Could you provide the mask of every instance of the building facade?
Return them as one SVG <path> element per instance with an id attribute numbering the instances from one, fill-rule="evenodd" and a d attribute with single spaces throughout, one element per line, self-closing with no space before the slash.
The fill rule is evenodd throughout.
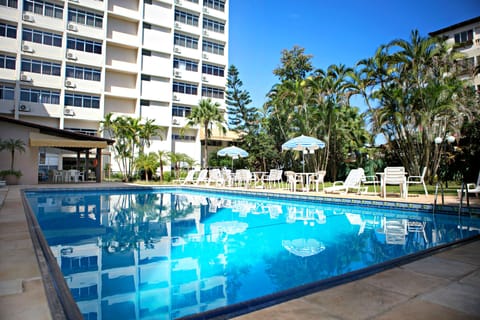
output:
<path id="1" fill-rule="evenodd" d="M 49 0 L 4 0 L 0 4 L 0 113 L 14 118 L 91 135 L 102 135 L 99 131 L 101 121 L 108 114 L 153 120 L 167 133 L 162 137 L 154 137 L 148 152 L 162 150 L 188 154 L 200 164 L 202 151 L 200 129 L 195 127 L 184 130 L 186 119 L 192 109 L 201 99 L 208 98 L 220 104 L 222 109 L 226 109 L 224 96 L 228 67 L 228 2 L 223 0 Z M 65 166 L 68 155 L 54 150 L 44 150 L 47 154 L 46 161 L 60 167 Z M 110 163 L 115 171 L 112 150 L 104 150 L 104 163 Z"/>
<path id="2" fill-rule="evenodd" d="M 430 36 L 444 38 L 447 44 L 451 45 L 453 49 L 463 54 L 464 58 L 457 61 L 457 67 L 461 74 L 462 80 L 470 81 L 472 86 L 474 86 L 477 92 L 480 92 L 480 74 L 473 76 L 473 72 L 475 67 L 480 65 L 480 16 L 475 18 L 464 21 L 429 33 Z"/>

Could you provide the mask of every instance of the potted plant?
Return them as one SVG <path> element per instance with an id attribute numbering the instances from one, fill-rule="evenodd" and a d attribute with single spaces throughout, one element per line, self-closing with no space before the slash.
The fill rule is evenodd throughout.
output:
<path id="1" fill-rule="evenodd" d="M 22 175 L 21 171 L 15 170 L 14 169 L 15 155 L 15 151 L 25 152 L 25 143 L 23 140 L 10 138 L 11 139 L 1 140 L 0 143 L 0 151 L 6 150 L 11 153 L 11 158 L 10 169 L 0 171 L 0 180 L 5 180 L 7 184 L 14 184 L 18 183 L 18 180 Z"/>

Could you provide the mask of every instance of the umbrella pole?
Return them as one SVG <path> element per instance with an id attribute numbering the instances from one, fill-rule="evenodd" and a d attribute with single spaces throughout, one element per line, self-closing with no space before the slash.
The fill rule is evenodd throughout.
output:
<path id="1" fill-rule="evenodd" d="M 304 151 L 302 151 L 302 155 L 303 159 L 302 163 L 303 167 L 303 173 L 305 173 L 305 155 Z"/>

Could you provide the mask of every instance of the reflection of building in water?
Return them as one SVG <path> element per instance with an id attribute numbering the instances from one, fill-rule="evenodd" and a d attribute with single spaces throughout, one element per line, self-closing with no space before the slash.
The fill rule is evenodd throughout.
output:
<path id="1" fill-rule="evenodd" d="M 135 224 L 130 217 L 118 218 L 118 212 L 128 212 L 128 206 L 122 203 L 120 211 L 110 210 L 99 210 L 101 217 L 95 221 L 106 229 L 115 228 L 115 234 L 107 232 L 104 236 L 92 237 L 82 240 L 71 245 L 56 245 L 51 247 L 74 298 L 77 302 L 85 319 L 100 319 L 104 318 L 135 319 L 150 317 L 170 319 L 184 316 L 223 306 L 227 303 L 226 291 L 225 260 L 221 245 L 215 244 L 215 238 L 205 234 L 205 226 L 200 221 L 200 213 L 202 205 L 193 205 L 192 201 L 182 202 L 190 204 L 184 206 L 168 195 L 161 195 L 161 202 L 172 213 L 178 213 L 179 217 L 174 220 L 160 219 L 145 220 L 142 224 Z M 146 231 L 155 236 L 147 240 L 138 238 L 141 233 Z M 103 208 L 114 208 L 113 203 L 121 198 L 109 197 L 110 203 Z M 204 248 L 201 256 L 199 246 Z M 206 239 L 208 243 L 200 243 Z M 193 209 L 186 210 L 190 205 Z"/>

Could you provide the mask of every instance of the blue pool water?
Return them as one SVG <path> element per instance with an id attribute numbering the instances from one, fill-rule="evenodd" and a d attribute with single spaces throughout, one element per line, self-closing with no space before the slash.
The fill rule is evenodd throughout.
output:
<path id="1" fill-rule="evenodd" d="M 85 319 L 175 319 L 270 296 L 375 265 L 441 245 L 479 234 L 479 219 L 375 207 L 365 207 L 273 197 L 266 197 L 171 189 L 117 189 L 108 191 L 49 191 L 27 192 L 26 196 L 67 284 Z"/>

